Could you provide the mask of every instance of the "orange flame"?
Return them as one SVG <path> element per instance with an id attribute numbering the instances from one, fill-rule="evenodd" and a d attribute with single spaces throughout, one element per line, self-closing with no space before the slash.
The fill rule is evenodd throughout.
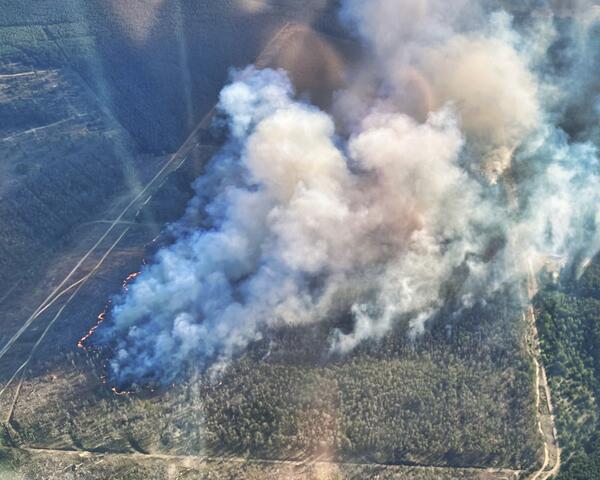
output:
<path id="1" fill-rule="evenodd" d="M 119 391 L 116 387 L 112 387 L 111 390 L 113 393 L 119 396 L 127 396 L 131 395 L 135 393 L 135 391 L 126 391 L 128 390 L 123 391 Z"/>
<path id="2" fill-rule="evenodd" d="M 81 339 L 77 342 L 77 347 L 85 350 L 85 346 L 84 344 L 95 332 L 99 327 L 105 320 L 108 307 L 110 300 L 109 300 L 106 307 L 104 309 L 98 316 L 96 322 Z M 123 280 L 122 285 L 123 291 L 126 293 L 128 290 L 128 284 L 136 278 L 142 272 L 138 272 L 140 271 L 131 273 Z"/>
<path id="3" fill-rule="evenodd" d="M 88 331 L 77 343 L 77 347 L 86 350 L 85 343 L 95 332 L 106 319 L 106 313 L 111 302 L 109 299 L 103 311 L 98 316 L 96 322 Z M 123 280 L 122 285 L 123 290 L 126 294 L 128 290 L 128 284 L 141 274 L 140 271 L 131 273 Z M 128 396 L 136 393 L 134 391 L 121 391 L 112 386 L 111 391 L 118 396 Z M 107 379 L 106 374 L 102 374 L 99 379 L 103 384 L 107 384 Z M 104 364 L 102 369 L 106 370 L 106 364 Z"/>
<path id="4" fill-rule="evenodd" d="M 126 293 L 128 290 L 128 284 L 141 274 L 141 272 L 134 272 L 130 274 L 124 279 L 124 280 L 122 284 L 123 291 Z"/>
<path id="5" fill-rule="evenodd" d="M 77 342 L 77 347 L 85 350 L 86 349 L 84 344 L 94 333 L 104 321 L 106 316 L 106 308 L 98 315 L 96 324 L 92 326 L 84 336 Z"/>

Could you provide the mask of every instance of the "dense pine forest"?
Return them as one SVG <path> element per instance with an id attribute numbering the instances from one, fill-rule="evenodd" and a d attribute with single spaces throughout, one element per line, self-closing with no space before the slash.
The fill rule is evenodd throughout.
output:
<path id="1" fill-rule="evenodd" d="M 547 369 L 555 403 L 560 441 L 563 452 L 563 465 L 559 480 L 589 480 L 600 479 L 600 435 L 598 435 L 600 418 L 600 259 L 596 257 L 580 278 L 568 278 L 555 285 L 548 285 L 536 298 L 537 318 L 544 359 Z"/>

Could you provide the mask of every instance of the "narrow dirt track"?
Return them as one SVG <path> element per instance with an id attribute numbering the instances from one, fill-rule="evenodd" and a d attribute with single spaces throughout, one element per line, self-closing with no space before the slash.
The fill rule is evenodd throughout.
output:
<path id="1" fill-rule="evenodd" d="M 287 465 L 297 467 L 309 465 L 358 467 L 374 468 L 383 467 L 392 471 L 396 470 L 400 473 L 410 468 L 410 471 L 421 470 L 432 472 L 446 473 L 452 471 L 485 475 L 491 479 L 518 479 L 521 473 L 519 470 L 486 468 L 482 467 L 446 467 L 422 465 L 403 465 L 379 464 L 360 462 L 338 462 L 326 460 L 318 457 L 300 460 L 282 460 L 251 458 L 231 456 L 222 457 L 212 456 L 171 455 L 167 454 L 134 452 L 126 453 L 101 453 L 82 450 L 64 450 L 42 449 L 27 447 L 20 449 L 35 455 L 50 455 L 56 457 L 64 456 L 76 458 L 106 458 L 141 461 L 158 460 L 168 462 L 184 463 L 198 468 L 207 463 L 221 463 L 225 462 L 261 465 Z"/>
<path id="2" fill-rule="evenodd" d="M 16 404 L 23 382 L 25 370 L 33 358 L 39 346 L 42 342 L 50 329 L 55 323 L 61 315 L 64 310 L 71 302 L 85 284 L 101 266 L 109 255 L 117 246 L 129 230 L 129 227 L 123 231 L 111 246 L 105 253 L 90 272 L 80 281 L 77 282 L 73 285 L 78 285 L 71 295 L 58 311 L 48 324 L 32 348 L 27 358 L 15 372 L 11 378 L 0 391 L 0 397 L 19 374 L 20 378 L 12 403 L 6 416 L 5 422 L 11 422 Z"/>
<path id="3" fill-rule="evenodd" d="M 535 382 L 536 410 L 538 417 L 538 429 L 544 441 L 544 460 L 540 468 L 530 476 L 528 480 L 547 480 L 558 473 L 561 465 L 561 451 L 558 441 L 557 432 L 551 399 L 551 394 L 544 366 L 541 360 L 541 353 L 534 309 L 530 303 L 523 317 L 529 328 L 528 349 L 535 366 Z M 529 301 L 531 302 L 538 289 L 535 275 L 531 261 L 529 261 L 527 286 Z M 550 431 L 544 430 L 544 417 L 549 418 Z M 546 400 L 546 405 L 542 406 L 540 392 L 543 389 Z M 555 453 L 552 468 L 547 470 L 551 460 L 551 452 Z M 547 413 L 543 411 L 547 408 Z"/>

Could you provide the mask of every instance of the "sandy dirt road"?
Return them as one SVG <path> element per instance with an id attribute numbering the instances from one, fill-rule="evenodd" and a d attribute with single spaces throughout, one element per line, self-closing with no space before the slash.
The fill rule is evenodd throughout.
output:
<path id="1" fill-rule="evenodd" d="M 534 308 L 530 303 L 524 315 L 524 319 L 527 324 L 529 332 L 527 340 L 528 348 L 535 367 L 535 382 L 536 410 L 538 417 L 538 429 L 544 442 L 544 459 L 541 466 L 528 479 L 533 480 L 548 480 L 559 472 L 561 461 L 561 452 L 559 444 L 551 398 L 551 393 L 547 379 L 545 368 L 542 362 Z M 529 301 L 531 302 L 538 290 L 535 274 L 531 261 L 528 261 L 528 273 L 527 286 Z M 541 401 L 543 396 L 545 402 Z"/>

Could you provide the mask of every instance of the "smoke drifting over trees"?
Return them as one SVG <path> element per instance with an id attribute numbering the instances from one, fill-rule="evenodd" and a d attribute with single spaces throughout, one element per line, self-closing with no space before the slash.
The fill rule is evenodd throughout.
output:
<path id="1" fill-rule="evenodd" d="M 600 37 L 600 24 L 581 12 L 595 9 L 592 5 L 562 6 L 544 5 L 512 18 L 507 12 L 476 1 L 447 2 L 432 0 L 347 0 L 340 14 L 352 33 L 360 39 L 368 53 L 361 64 L 350 68 L 348 88 L 337 93 L 332 112 L 326 113 L 296 98 L 285 72 L 249 68 L 233 73 L 231 82 L 220 94 L 219 109 L 228 120 L 230 139 L 195 184 L 197 195 L 181 222 L 173 228 L 178 240 L 160 251 L 123 296 L 115 300 L 110 326 L 102 331 L 101 341 L 116 345 L 110 371 L 118 385 L 170 381 L 189 363 L 205 368 L 223 364 L 272 327 L 320 322 L 327 318 L 352 315 L 352 331 L 331 330 L 331 352 L 347 352 L 366 339 L 383 337 L 400 320 L 409 322 L 411 334 L 418 335 L 448 299 L 449 289 L 457 309 L 481 300 L 507 282 L 517 281 L 526 271 L 528 260 L 551 253 L 570 257 L 590 254 L 599 248 L 600 196 L 597 125 L 600 102 L 592 71 L 599 59 L 592 58 L 592 46 Z"/>

